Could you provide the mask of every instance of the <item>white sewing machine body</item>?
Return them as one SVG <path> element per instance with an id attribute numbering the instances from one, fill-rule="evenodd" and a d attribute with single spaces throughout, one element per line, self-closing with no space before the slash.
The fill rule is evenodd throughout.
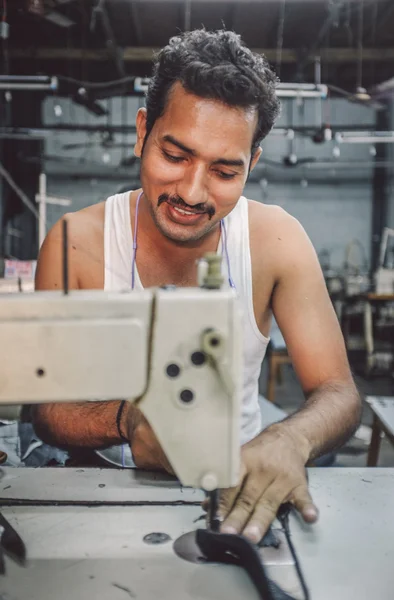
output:
<path id="1" fill-rule="evenodd" d="M 16 417 L 16 405 L 47 402 L 115 400 L 124 399 L 136 402 L 151 424 L 177 475 L 183 484 L 208 490 L 236 485 L 238 479 L 240 446 L 240 392 L 242 371 L 241 316 L 236 295 L 232 289 L 170 288 L 128 293 L 107 293 L 102 291 L 38 292 L 31 294 L 10 294 L 0 299 L 0 416 Z"/>

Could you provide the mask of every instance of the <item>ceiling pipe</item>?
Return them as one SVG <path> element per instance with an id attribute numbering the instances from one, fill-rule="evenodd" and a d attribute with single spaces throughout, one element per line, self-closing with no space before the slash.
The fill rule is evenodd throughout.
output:
<path id="1" fill-rule="evenodd" d="M 364 144 L 387 143 L 394 143 L 394 131 L 345 131 L 335 133 L 335 141 L 338 143 Z"/>

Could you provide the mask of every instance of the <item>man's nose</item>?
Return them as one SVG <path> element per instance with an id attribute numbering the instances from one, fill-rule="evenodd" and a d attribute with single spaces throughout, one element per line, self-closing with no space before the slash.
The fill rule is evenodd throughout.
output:
<path id="1" fill-rule="evenodd" d="M 200 204 L 205 204 L 208 200 L 209 195 L 208 192 L 208 175 L 205 166 L 201 164 L 202 165 L 189 165 L 186 169 L 181 180 L 180 181 L 177 186 L 176 192 L 188 205 L 193 206 Z"/>

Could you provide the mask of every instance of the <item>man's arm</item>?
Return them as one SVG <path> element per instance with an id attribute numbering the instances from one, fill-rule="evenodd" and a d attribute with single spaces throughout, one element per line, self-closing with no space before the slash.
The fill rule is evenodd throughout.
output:
<path id="1" fill-rule="evenodd" d="M 310 241 L 301 227 L 296 221 L 292 220 L 291 226 L 294 231 L 292 252 L 289 247 L 282 258 L 281 275 L 273 293 L 273 311 L 286 342 L 287 348 L 297 375 L 306 397 L 306 402 L 297 412 L 282 423 L 283 430 L 304 437 L 308 445 L 309 460 L 340 446 L 350 437 L 358 425 L 361 414 L 361 405 L 359 396 L 351 374 L 342 333 L 325 285 L 324 278 L 315 252 Z"/>
<path id="2" fill-rule="evenodd" d="M 306 402 L 295 414 L 282 421 L 271 426 L 242 448 L 243 472 L 239 486 L 222 494 L 221 503 L 221 514 L 225 520 L 221 530 L 232 533 L 241 531 L 254 542 L 259 540 L 275 517 L 279 506 L 285 502 L 292 502 L 308 523 L 317 520 L 318 512 L 309 493 L 304 466 L 313 458 L 339 446 L 354 432 L 360 420 L 361 404 L 350 370 L 341 331 L 327 292 L 323 276 L 313 247 L 301 226 L 294 219 L 284 214 L 281 220 L 281 233 L 276 250 L 275 284 L 272 296 L 273 311 L 286 342 L 293 364 L 306 397 Z"/>
<path id="3" fill-rule="evenodd" d="M 38 435 L 47 443 L 64 448 L 77 447 L 97 449 L 123 443 L 128 438 L 136 465 L 146 468 L 172 470 L 152 430 L 139 409 L 130 403 L 125 403 L 120 424 L 121 437 L 117 425 L 117 416 L 121 401 L 110 401 L 108 402 L 52 403 L 33 405 L 31 411 L 34 427 Z M 37 266 L 35 286 L 37 290 L 62 290 L 62 221 L 58 221 L 48 234 L 41 248 Z M 78 213 L 66 216 L 68 223 L 69 248 L 68 252 L 69 274 L 69 289 L 78 289 L 84 287 L 82 267 L 90 254 L 84 253 L 84 243 L 86 243 L 86 222 L 80 222 Z"/>
<path id="4" fill-rule="evenodd" d="M 73 447 L 81 447 L 95 449 L 103 448 L 125 442 L 119 437 L 116 421 L 117 412 L 121 401 L 110 402 L 91 402 L 53 403 L 33 405 L 31 409 L 34 427 L 37 434 L 42 440 L 51 445 L 67 449 Z"/>

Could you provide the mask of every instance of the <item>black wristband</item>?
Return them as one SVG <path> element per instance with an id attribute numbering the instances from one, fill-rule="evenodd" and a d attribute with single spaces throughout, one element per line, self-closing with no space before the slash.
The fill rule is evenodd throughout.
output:
<path id="1" fill-rule="evenodd" d="M 126 403 L 126 400 L 122 400 L 118 408 L 116 419 L 116 423 L 119 436 L 123 441 L 128 442 L 130 441 L 125 437 L 123 435 L 121 431 L 120 426 L 122 416 L 124 407 Z"/>

